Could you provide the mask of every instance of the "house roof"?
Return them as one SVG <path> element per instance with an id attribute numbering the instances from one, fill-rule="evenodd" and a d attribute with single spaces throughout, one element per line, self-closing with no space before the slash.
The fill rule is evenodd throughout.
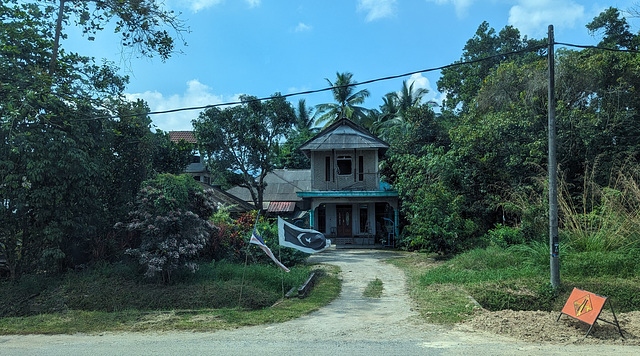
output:
<path id="1" fill-rule="evenodd" d="M 213 189 L 213 196 L 219 206 L 225 206 L 229 207 L 229 212 L 244 212 L 256 209 L 253 205 L 246 202 L 224 191 L 217 186 L 202 185 L 207 189 Z"/>
<path id="2" fill-rule="evenodd" d="M 266 175 L 264 181 L 266 185 L 263 197 L 263 202 L 294 202 L 303 200 L 297 194 L 298 191 L 306 191 L 310 190 L 311 184 L 311 174 L 309 169 L 276 169 Z M 243 187 L 235 187 L 226 191 L 240 199 L 248 202 L 252 202 L 252 198 L 248 189 Z"/>
<path id="3" fill-rule="evenodd" d="M 182 138 L 183 139 L 187 142 L 194 144 L 198 143 L 197 142 L 197 141 L 193 132 L 194 131 L 169 131 L 169 136 L 171 141 L 175 142 L 179 142 Z"/>
<path id="4" fill-rule="evenodd" d="M 347 119 L 341 119 L 320 132 L 313 138 L 303 144 L 300 148 L 308 157 L 311 151 L 322 151 L 344 149 L 376 149 L 383 153 L 389 148 L 389 144 L 376 137 L 365 129 Z"/>

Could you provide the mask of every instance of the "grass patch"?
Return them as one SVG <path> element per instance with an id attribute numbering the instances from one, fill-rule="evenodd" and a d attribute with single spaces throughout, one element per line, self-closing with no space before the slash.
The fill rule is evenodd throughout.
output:
<path id="1" fill-rule="evenodd" d="M 601 252 L 581 252 L 566 250 L 561 254 L 561 286 L 555 291 L 549 284 L 549 250 L 543 243 L 509 248 L 492 247 L 470 251 L 445 261 L 439 262 L 429 255 L 413 254 L 401 259 L 396 259 L 389 261 L 404 270 L 407 275 L 411 295 L 416 301 L 422 314 L 428 322 L 450 324 L 473 317 L 474 299 L 484 308 L 493 311 L 509 309 L 514 310 L 529 310 L 560 311 L 574 287 L 609 297 L 617 312 L 640 311 L 640 251 L 632 249 Z M 545 262 L 540 256 L 547 257 Z"/>
<path id="2" fill-rule="evenodd" d="M 383 286 L 383 282 L 378 278 L 376 278 L 376 279 L 369 282 L 367 286 L 363 292 L 363 297 L 372 298 L 381 298 L 384 287 Z"/>
<path id="3" fill-rule="evenodd" d="M 3 302 L 0 309 L 15 314 L 22 310 L 24 314 L 0 317 L 0 334 L 21 334 L 94 333 L 108 331 L 161 331 L 170 330 L 207 331 L 286 321 L 314 311 L 327 304 L 339 295 L 341 286 L 338 276 L 339 268 L 322 266 L 324 271 L 308 297 L 304 299 L 282 299 L 282 290 L 290 285 L 301 284 L 307 278 L 311 266 L 300 266 L 292 268 L 290 273 L 282 275 L 276 267 L 261 265 L 246 269 L 242 301 L 239 294 L 242 277 L 243 267 L 229 264 L 217 264 L 205 267 L 203 273 L 179 284 L 167 286 L 144 284 L 137 280 L 124 279 L 117 273 L 113 273 L 104 278 L 91 281 L 97 271 L 87 271 L 57 279 L 38 279 L 45 284 L 36 289 L 27 277 L 28 286 L 7 282 L 1 285 L 0 297 L 10 297 L 14 301 L 26 296 L 18 306 L 12 308 Z M 62 299 L 55 303 L 47 301 L 54 297 Z"/>

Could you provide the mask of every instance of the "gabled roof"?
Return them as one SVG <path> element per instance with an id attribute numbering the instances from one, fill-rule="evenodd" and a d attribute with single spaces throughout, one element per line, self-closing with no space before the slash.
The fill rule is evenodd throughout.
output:
<path id="1" fill-rule="evenodd" d="M 198 143 L 197 142 L 197 141 L 193 132 L 194 131 L 169 131 L 169 136 L 171 141 L 175 142 L 179 142 L 182 138 L 183 139 L 187 142 L 194 144 Z"/>
<path id="2" fill-rule="evenodd" d="M 388 144 L 358 125 L 347 119 L 341 119 L 320 132 L 313 138 L 304 143 L 299 149 L 308 156 L 311 151 L 321 151 L 345 149 L 376 149 L 383 153 L 389 148 Z"/>

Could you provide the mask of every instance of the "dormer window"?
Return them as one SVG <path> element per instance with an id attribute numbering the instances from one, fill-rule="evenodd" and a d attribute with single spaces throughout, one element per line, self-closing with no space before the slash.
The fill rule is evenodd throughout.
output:
<path id="1" fill-rule="evenodd" d="M 338 175 L 351 175 L 352 173 L 352 160 L 351 156 L 338 156 L 337 159 L 337 165 Z"/>

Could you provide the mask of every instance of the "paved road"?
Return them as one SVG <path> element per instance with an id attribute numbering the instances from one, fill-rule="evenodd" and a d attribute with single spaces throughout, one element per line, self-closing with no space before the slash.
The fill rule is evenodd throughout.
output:
<path id="1" fill-rule="evenodd" d="M 132 333 L 93 335 L 54 335 L 0 336 L 0 355 L 30 355 L 61 356 L 84 355 L 90 356 L 113 355 L 347 355 L 353 356 L 362 355 L 545 355 L 589 354 L 610 355 L 640 355 L 640 348 L 605 345 L 551 345 L 524 343 L 479 332 L 464 332 L 421 322 L 406 293 L 404 276 L 401 270 L 380 261 L 395 256 L 389 251 L 337 250 L 333 249 L 311 257 L 311 262 L 336 264 L 342 268 L 343 290 L 339 298 L 323 309 L 304 317 L 283 323 L 208 333 Z M 361 295 L 365 285 L 376 277 L 383 281 L 384 291 L 382 298 L 376 299 L 365 298 Z"/>

